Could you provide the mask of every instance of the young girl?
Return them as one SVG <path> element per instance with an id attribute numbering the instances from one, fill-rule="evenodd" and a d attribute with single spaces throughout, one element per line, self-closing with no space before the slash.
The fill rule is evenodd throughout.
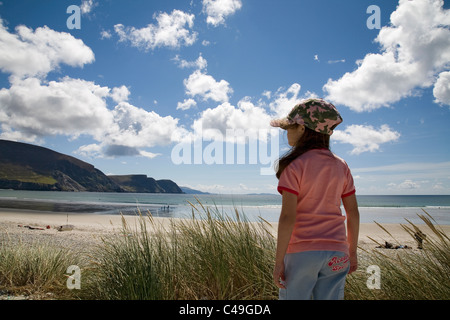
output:
<path id="1" fill-rule="evenodd" d="M 279 179 L 278 190 L 282 195 L 282 207 L 279 220 L 276 259 L 273 275 L 275 284 L 280 288 L 279 299 L 343 299 L 346 275 L 357 269 L 357 246 L 359 230 L 359 215 L 352 175 L 345 161 L 332 153 L 329 148 L 329 140 L 334 128 L 343 120 L 333 105 L 321 99 L 308 99 L 295 106 L 286 118 L 272 121 L 270 125 L 287 130 L 288 144 L 294 148 L 279 160 L 276 177 Z M 340 208 L 341 198 L 346 212 L 346 217 L 342 215 Z M 347 217 L 347 229 L 344 223 Z"/>

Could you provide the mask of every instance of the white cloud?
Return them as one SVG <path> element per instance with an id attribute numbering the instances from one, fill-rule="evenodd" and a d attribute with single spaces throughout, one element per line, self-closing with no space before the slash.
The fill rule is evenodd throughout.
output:
<path id="1" fill-rule="evenodd" d="M 141 150 L 139 154 L 144 157 L 146 157 L 150 159 L 152 159 L 156 157 L 162 155 L 159 153 L 153 153 Z"/>
<path id="2" fill-rule="evenodd" d="M 163 117 L 152 111 L 147 111 L 132 105 L 124 101 L 128 98 L 129 92 L 125 86 L 111 89 L 107 87 L 103 87 L 89 81 L 65 77 L 59 81 L 51 81 L 47 83 L 37 78 L 15 79 L 9 89 L 4 88 L 0 90 L 0 108 L 1 138 L 5 139 L 35 142 L 47 136 L 62 135 L 75 139 L 81 135 L 86 135 L 101 143 L 82 146 L 78 152 L 83 155 L 102 156 L 140 155 L 154 158 L 157 154 L 149 152 L 146 148 L 170 144 L 173 133 L 182 130 L 178 125 L 178 120 L 170 116 Z M 120 103 L 111 110 L 107 107 L 106 98 L 111 98 Z"/>
<path id="3" fill-rule="evenodd" d="M 63 63 L 73 66 L 81 66 L 94 60 L 94 56 L 91 49 L 69 34 L 57 32 L 46 27 L 38 28 L 34 31 L 24 26 L 16 27 L 17 34 L 10 34 L 0 20 L 0 67 L 2 71 L 11 72 L 10 87 L 0 89 L 0 138 L 33 142 L 40 141 L 47 136 L 63 135 L 75 140 L 81 135 L 88 136 L 98 142 L 80 147 L 78 152 L 83 155 L 106 156 L 137 155 L 152 158 L 158 155 L 145 149 L 156 146 L 169 144 L 172 140 L 184 134 L 184 129 L 178 126 L 178 120 L 170 116 L 163 117 L 152 111 L 147 111 L 127 103 L 130 93 L 129 89 L 124 85 L 113 88 L 102 86 L 90 81 L 65 77 L 56 81 L 45 81 L 47 73 L 58 68 Z M 111 110 L 107 104 L 108 98 L 118 104 Z"/>
<path id="4" fill-rule="evenodd" d="M 96 3 L 92 0 L 82 0 L 80 9 L 82 14 L 86 14 L 90 13 L 93 9 L 94 7 L 98 6 L 98 3 Z"/>
<path id="5" fill-rule="evenodd" d="M 317 96 L 314 92 L 307 91 L 304 95 L 300 96 L 301 85 L 297 83 L 293 83 L 287 90 L 281 86 L 273 95 L 273 101 L 269 105 L 270 110 L 274 113 L 276 117 L 286 117 L 293 107 L 297 104 L 304 99 L 313 98 L 317 98 Z"/>
<path id="6" fill-rule="evenodd" d="M 195 68 L 199 70 L 201 70 L 206 69 L 207 65 L 207 60 L 202 57 L 201 53 L 200 53 L 198 58 L 194 61 L 187 61 L 183 59 L 180 58 L 177 54 L 173 60 L 177 62 L 178 66 L 181 68 Z"/>
<path id="7" fill-rule="evenodd" d="M 237 10 L 241 9 L 242 5 L 241 0 L 203 0 L 203 10 L 207 15 L 207 23 L 212 25 L 216 27 L 217 26 L 225 23 L 225 18 L 230 15 L 234 14 Z"/>
<path id="8" fill-rule="evenodd" d="M 149 147 L 160 145 L 166 145 L 170 143 L 172 132 L 177 130 L 178 119 L 169 116 L 163 117 L 153 111 L 147 111 L 132 105 L 126 102 L 120 102 L 112 111 L 114 125 L 109 128 L 105 128 L 104 139 L 108 144 L 132 147 L 138 148 Z"/>
<path id="9" fill-rule="evenodd" d="M 126 86 L 122 85 L 121 87 L 116 87 L 112 89 L 111 95 L 110 95 L 113 100 L 118 103 L 124 101 L 128 101 L 128 98 L 130 94 L 130 92 Z"/>
<path id="10" fill-rule="evenodd" d="M 329 64 L 344 63 L 347 61 L 344 59 L 340 59 L 338 60 L 328 60 L 327 63 Z"/>
<path id="11" fill-rule="evenodd" d="M 369 53 L 362 60 L 357 62 L 358 67 L 355 71 L 349 72 L 337 80 L 329 79 L 322 89 L 328 93 L 326 98 L 337 104 L 345 105 L 358 112 L 376 109 L 388 105 L 413 94 L 415 89 L 430 87 L 434 81 L 434 76 L 449 66 L 450 58 L 450 18 L 449 10 L 443 9 L 443 0 L 418 0 L 414 1 L 400 0 L 397 8 L 390 17 L 391 25 L 382 28 L 375 41 L 379 43 L 382 49 L 381 53 Z"/>
<path id="12" fill-rule="evenodd" d="M 396 191 L 398 192 L 410 190 L 417 190 L 421 188 L 423 186 L 418 182 L 414 181 L 410 179 L 406 179 L 402 181 L 401 180 L 396 183 L 395 182 L 391 182 L 387 184 L 388 189 L 392 191 Z"/>
<path id="13" fill-rule="evenodd" d="M 196 106 L 197 104 L 195 100 L 188 98 L 190 99 L 186 99 L 182 102 L 178 102 L 177 106 L 177 110 L 187 110 L 191 108 Z"/>
<path id="14" fill-rule="evenodd" d="M 450 190 L 448 175 L 450 168 L 450 162 L 412 162 L 410 163 L 399 163 L 391 165 L 361 168 L 352 168 L 352 172 L 355 178 L 356 174 L 362 178 L 357 181 L 357 189 L 363 191 L 367 194 L 386 194 L 386 190 L 395 191 L 395 194 L 447 194 Z M 390 183 L 386 184 L 387 180 Z"/>
<path id="15" fill-rule="evenodd" d="M 261 94 L 268 99 L 271 99 L 272 92 L 268 90 L 266 90 Z"/>
<path id="16" fill-rule="evenodd" d="M 116 24 L 114 27 L 115 32 L 118 34 L 121 42 L 129 41 L 132 46 L 146 50 L 153 49 L 160 47 L 178 48 L 182 46 L 189 46 L 195 43 L 197 39 L 197 33 L 190 30 L 188 30 L 193 28 L 195 15 L 178 10 L 173 10 L 171 14 L 165 13 L 161 13 L 155 17 L 157 21 L 156 25 L 150 24 L 143 28 L 137 29 L 134 27 L 125 27 L 121 24 Z"/>
<path id="17" fill-rule="evenodd" d="M 90 144 L 88 145 L 84 145 L 80 147 L 79 148 L 76 152 L 77 154 L 82 156 L 85 157 L 91 157 L 93 158 L 102 157 L 102 147 L 98 144 Z"/>
<path id="18" fill-rule="evenodd" d="M 436 183 L 433 187 L 432 186 L 433 190 L 439 190 L 437 191 L 443 190 L 445 189 L 443 185 L 443 183 Z"/>
<path id="19" fill-rule="evenodd" d="M 407 179 L 398 185 L 397 188 L 402 189 L 416 189 L 420 188 L 420 184 L 409 179 Z"/>
<path id="20" fill-rule="evenodd" d="M 37 138 L 49 135 L 61 134 L 75 137 L 81 134 L 88 134 L 93 136 L 97 139 L 101 139 L 102 128 L 109 126 L 112 121 L 112 116 L 106 107 L 105 99 L 109 94 L 109 88 L 99 86 L 92 82 L 65 77 L 60 81 L 51 81 L 47 84 L 36 78 L 28 78 L 24 80 L 15 79 L 9 89 L 4 88 L 0 90 L 0 121 L 2 125 L 2 137 L 6 137 L 15 131 L 21 132 L 23 136 L 31 135 Z"/>
<path id="21" fill-rule="evenodd" d="M 85 156 L 98 157 L 143 156 L 149 158 L 153 158 L 161 154 L 149 152 L 145 149 L 157 146 L 163 146 L 172 143 L 172 137 L 176 137 L 175 133 L 181 130 L 178 126 L 178 119 L 169 116 L 163 117 L 152 111 L 147 111 L 132 105 L 126 102 L 120 102 L 110 113 L 112 118 L 110 125 L 102 127 L 101 138 L 96 139 L 99 143 L 80 147 L 76 153 Z"/>
<path id="22" fill-rule="evenodd" d="M 111 32 L 108 30 L 102 30 L 100 34 L 102 40 L 103 39 L 110 39 L 112 36 Z"/>
<path id="23" fill-rule="evenodd" d="M 450 71 L 446 71 L 448 72 L 441 72 L 435 84 L 433 92 L 435 99 L 436 97 L 435 102 L 441 104 L 450 105 Z"/>
<path id="24" fill-rule="evenodd" d="M 224 80 L 216 81 L 212 76 L 202 72 L 199 70 L 197 70 L 189 76 L 189 78 L 184 80 L 184 85 L 186 89 L 186 93 L 192 97 L 198 96 L 205 101 L 210 99 L 217 102 L 227 102 L 229 98 L 233 91 L 228 82 Z"/>
<path id="25" fill-rule="evenodd" d="M 378 130 L 371 126 L 357 125 L 351 125 L 346 127 L 345 131 L 339 130 L 335 130 L 332 137 L 335 140 L 341 143 L 346 143 L 350 144 L 354 147 L 350 154 L 358 154 L 369 151 L 371 152 L 378 151 L 381 144 L 389 142 L 396 141 L 400 137 L 399 133 L 390 129 L 388 125 L 382 125 Z"/>
<path id="26" fill-rule="evenodd" d="M 43 77 L 48 73 L 59 68 L 61 64 L 65 64 L 75 67 L 81 67 L 85 64 L 95 61 L 94 54 L 90 48 L 84 44 L 82 40 L 77 39 L 68 33 L 54 31 L 46 26 L 37 28 L 35 31 L 25 26 L 21 25 L 15 28 L 16 34 L 10 34 L 0 18 L 0 70 L 11 74 L 18 77 L 35 76 Z"/>
<path id="27" fill-rule="evenodd" d="M 214 108 L 209 108 L 203 111 L 198 119 L 195 120 L 192 126 L 195 137 L 201 137 L 205 139 L 214 139 L 219 138 L 233 142 L 237 142 L 241 143 L 246 137 L 235 136 L 239 132 L 244 132 L 249 137 L 257 139 L 265 140 L 266 136 L 261 134 L 261 130 L 269 130 L 271 117 L 267 113 L 265 109 L 254 105 L 247 96 L 238 102 L 238 108 L 226 102 Z M 230 135 L 227 137 L 227 129 Z"/>
<path id="28" fill-rule="evenodd" d="M 188 184 L 184 183 L 186 184 L 180 184 L 195 190 L 199 190 L 203 192 L 218 193 L 232 192 L 234 191 L 227 188 L 223 185 L 216 184 L 210 185 L 201 184 L 193 185 Z"/>

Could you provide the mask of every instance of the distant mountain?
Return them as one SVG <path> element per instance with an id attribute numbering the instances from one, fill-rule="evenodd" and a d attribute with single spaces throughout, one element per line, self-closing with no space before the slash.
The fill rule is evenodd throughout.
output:
<path id="1" fill-rule="evenodd" d="M 118 184 L 124 189 L 128 192 L 145 193 L 183 193 L 179 186 L 174 182 L 170 180 L 156 180 L 145 175 L 110 175 L 109 178 Z"/>
<path id="2" fill-rule="evenodd" d="M 198 190 L 192 189 L 188 187 L 180 186 L 180 189 L 184 192 L 182 193 L 191 194 L 211 194 L 207 192 L 203 192 Z"/>
<path id="3" fill-rule="evenodd" d="M 81 191 L 104 192 L 147 192 L 170 193 L 182 193 L 181 189 L 172 180 L 155 180 L 144 175 L 131 175 L 125 177 L 139 177 L 122 180 L 127 183 L 121 186 L 121 181 L 107 176 L 90 164 L 73 157 L 56 152 L 47 148 L 29 144 L 4 140 L 0 140 L 0 189 L 56 191 Z M 141 185 L 135 186 L 129 181 L 146 182 Z"/>

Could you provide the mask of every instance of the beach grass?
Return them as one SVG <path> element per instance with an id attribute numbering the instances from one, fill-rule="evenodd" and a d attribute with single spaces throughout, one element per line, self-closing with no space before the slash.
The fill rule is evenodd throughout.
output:
<path id="1" fill-rule="evenodd" d="M 3 239 L 0 248 L 0 292 L 37 294 L 51 291 L 56 299 L 155 300 L 216 300 L 232 300 L 236 299 L 271 300 L 278 298 L 278 291 L 272 280 L 272 272 L 276 243 L 272 226 L 264 219 L 254 222 L 249 222 L 244 213 L 236 209 L 230 214 L 215 206 L 206 207 L 199 202 L 192 205 L 192 216 L 181 219 L 171 219 L 169 224 L 162 224 L 149 213 L 144 214 L 140 212 L 136 224 L 132 224 L 123 217 L 120 231 L 104 236 L 99 244 L 82 254 L 56 246 L 53 242 L 19 243 L 11 244 L 11 239 Z M 421 247 L 394 249 L 375 248 L 377 241 L 373 240 L 373 246 L 359 247 L 359 269 L 347 277 L 344 297 L 349 300 L 429 300 L 450 300 L 450 241 L 448 235 L 439 228 L 431 216 L 426 213 L 419 216 L 425 224 L 416 225 L 407 220 L 402 226 L 404 231 L 410 235 L 413 244 L 424 225 L 428 230 Z M 68 290 L 66 284 L 66 267 L 77 263 L 81 266 L 82 278 L 81 290 Z M 374 274 L 368 272 L 374 265 L 380 275 L 375 280 L 379 286 L 372 286 Z M 396 244 L 395 235 L 379 224 L 389 238 Z"/>
<path id="2" fill-rule="evenodd" d="M 73 295 L 67 288 L 66 284 L 68 278 L 67 267 L 74 264 L 83 265 L 82 258 L 77 255 L 73 251 L 60 247 L 55 243 L 47 240 L 31 242 L 13 240 L 6 238 L 0 239 L 0 293 L 4 295 L 13 296 L 28 296 L 34 299 L 53 299 L 57 297 L 61 299 L 72 299 Z"/>
<path id="3" fill-rule="evenodd" d="M 365 250 L 360 254 L 363 258 L 358 271 L 348 276 L 346 284 L 346 299 L 365 300 L 371 299 L 378 300 L 450 300 L 450 238 L 436 224 L 432 217 L 425 211 L 418 215 L 431 232 L 425 235 L 418 225 L 406 220 L 407 224 L 402 224 L 403 229 L 416 241 L 417 248 L 384 249 L 378 248 L 371 250 Z M 379 225 L 393 241 L 398 243 L 394 235 L 390 234 L 383 226 Z M 372 239 L 376 245 L 383 246 Z M 421 239 L 417 239 L 420 234 Z M 379 272 L 376 276 L 374 272 Z"/>
<path id="4" fill-rule="evenodd" d="M 156 225 L 151 215 L 141 216 L 139 225 L 134 228 L 124 222 L 123 237 L 106 238 L 93 264 L 91 295 L 105 299 L 187 299 L 191 300 L 206 299 L 210 300 L 245 299 L 272 299 L 276 293 L 271 278 L 274 256 L 275 240 L 266 221 L 262 220 L 258 223 L 251 223 L 236 210 L 233 218 L 223 214 L 217 207 L 205 208 L 200 202 L 192 207 L 192 218 L 173 220 L 167 229 Z M 148 232 L 148 224 L 152 225 L 152 233 Z"/>

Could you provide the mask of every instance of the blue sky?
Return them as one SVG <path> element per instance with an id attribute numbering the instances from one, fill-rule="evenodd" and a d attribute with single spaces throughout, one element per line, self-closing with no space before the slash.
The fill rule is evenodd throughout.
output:
<path id="1" fill-rule="evenodd" d="M 270 131 L 269 120 L 285 115 L 300 100 L 310 97 L 322 97 L 335 104 L 344 119 L 331 138 L 332 151 L 347 161 L 353 173 L 358 194 L 450 194 L 450 150 L 449 146 L 450 94 L 450 4 L 435 0 L 369 1 L 279 0 L 212 0 L 172 1 L 122 0 L 59 1 L 3 0 L 0 7 L 0 138 L 37 144 L 74 156 L 91 163 L 106 174 L 146 174 L 157 179 L 172 179 L 180 185 L 215 193 L 276 193 L 277 180 L 273 174 L 261 174 L 261 168 L 271 167 L 264 159 L 283 154 L 287 149 L 287 139 L 281 130 Z M 227 143 L 235 148 L 234 158 L 229 158 Z M 66 11 L 71 4 L 80 9 L 79 20 L 76 11 Z M 247 136 L 247 141 L 230 141 L 233 137 Z M 80 23 L 80 29 L 71 28 L 67 21 Z M 368 28 L 374 22 L 379 22 L 380 28 Z M 374 4 L 380 11 L 367 10 Z"/>

